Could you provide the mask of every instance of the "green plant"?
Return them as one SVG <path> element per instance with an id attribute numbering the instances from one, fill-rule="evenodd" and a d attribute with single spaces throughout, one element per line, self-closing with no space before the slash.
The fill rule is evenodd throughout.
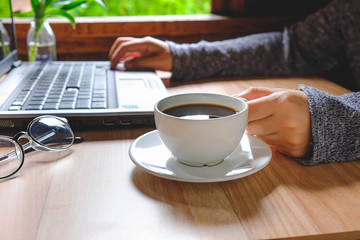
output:
<path id="1" fill-rule="evenodd" d="M 211 13 L 211 0 L 153 0 L 149 1 L 143 0 L 104 0 L 106 8 L 102 7 L 102 6 L 95 2 L 90 2 L 86 8 L 78 8 L 72 9 L 68 12 L 73 16 L 79 17 L 86 16 L 95 16 L 99 17 L 104 16 L 129 16 L 152 15 L 175 15 L 179 14 L 183 15 L 192 14 L 207 14 Z M 31 17 L 31 12 L 16 12 L 15 15 L 17 17 Z M 1 0 L 0 3 L 0 14 L 2 13 L 1 10 Z"/>
<path id="2" fill-rule="evenodd" d="M 191 14 L 209 14 L 211 11 L 211 0 L 153 0 L 149 1 L 143 0 L 104 0 L 108 9 L 106 10 L 95 3 L 90 4 L 86 9 L 80 8 L 75 9 L 70 12 L 75 16 L 128 16 L 151 15 L 173 15 L 180 14 L 184 15 Z"/>
<path id="3" fill-rule="evenodd" d="M 31 0 L 32 12 L 35 23 L 35 29 L 34 42 L 37 43 L 38 36 L 40 32 L 44 22 L 48 17 L 56 16 L 60 16 L 65 17 L 69 20 L 74 29 L 76 25 L 75 20 L 72 14 L 68 13 L 69 10 L 74 9 L 80 6 L 86 6 L 91 2 L 96 2 L 105 7 L 103 0 Z M 29 61 L 33 61 L 36 59 L 37 51 L 37 45 L 35 44 L 30 46 L 29 57 Z"/>
<path id="4" fill-rule="evenodd" d="M 0 18 L 0 46 L 2 50 L 4 56 L 6 56 L 10 54 L 10 49 L 8 44 L 5 44 L 6 40 L 7 42 L 9 41 L 9 37 L 7 31 L 6 33 L 6 29 L 3 26 L 3 24 Z"/>

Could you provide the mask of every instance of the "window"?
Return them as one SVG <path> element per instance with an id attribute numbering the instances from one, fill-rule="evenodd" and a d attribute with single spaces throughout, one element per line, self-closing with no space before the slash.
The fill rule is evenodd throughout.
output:
<path id="1" fill-rule="evenodd" d="M 237 37 L 258 32 L 282 30 L 283 26 L 298 19 L 306 14 L 297 11 L 295 15 L 288 9 L 301 5 L 304 11 L 309 11 L 308 6 L 314 6 L 318 7 L 319 3 L 329 2 L 331 0 L 319 0 L 315 1 L 309 0 L 206 0 L 209 5 L 209 14 L 181 15 L 163 15 L 129 16 L 83 17 L 76 19 L 76 29 L 72 29 L 66 18 L 59 18 L 49 19 L 56 36 L 58 60 L 107 60 L 109 49 L 117 36 L 131 36 L 135 37 L 152 36 L 160 39 L 178 42 L 196 42 L 202 40 L 213 41 Z M 25 60 L 27 59 L 26 35 L 29 28 L 30 18 L 15 18 L 19 58 Z M 25 8 L 25 3 L 31 0 L 12 0 L 13 3 L 18 2 L 20 7 Z M 185 0 L 166 0 L 170 6 Z M 138 0 L 139 2 L 153 4 L 155 0 L 150 1 Z M 113 0 L 120 4 L 131 0 Z M 193 3 L 198 0 L 186 0 Z"/>
<path id="2" fill-rule="evenodd" d="M 185 15 L 196 14 L 209 14 L 211 10 L 211 0 L 153 0 L 149 1 L 139 0 L 103 0 L 108 8 L 103 8 L 101 5 L 94 1 L 89 3 L 86 8 L 80 7 L 70 11 L 75 16 L 125 16 L 161 15 L 176 15 L 181 14 Z M 13 0 L 13 7 L 14 11 L 18 17 L 30 17 L 31 13 L 23 13 L 31 10 L 30 0 L 22 1 L 24 0 Z"/>
<path id="3" fill-rule="evenodd" d="M 139 0 L 104 0 L 107 6 L 107 9 L 102 8 L 99 4 L 93 2 L 89 5 L 87 9 L 81 8 L 77 8 L 74 12 L 79 16 L 129 16 L 152 15 L 165 15 L 188 14 L 209 14 L 211 9 L 211 0 L 153 0 L 149 1 Z"/>

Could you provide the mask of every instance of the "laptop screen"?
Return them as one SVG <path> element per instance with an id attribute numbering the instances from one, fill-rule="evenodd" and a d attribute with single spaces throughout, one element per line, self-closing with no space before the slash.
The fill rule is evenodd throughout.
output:
<path id="1" fill-rule="evenodd" d="M 13 15 L 11 9 L 11 0 L 0 0 L 0 57 L 0 77 L 5 73 L 11 69 L 13 62 L 17 60 L 17 54 L 15 36 L 15 28 L 13 22 Z"/>

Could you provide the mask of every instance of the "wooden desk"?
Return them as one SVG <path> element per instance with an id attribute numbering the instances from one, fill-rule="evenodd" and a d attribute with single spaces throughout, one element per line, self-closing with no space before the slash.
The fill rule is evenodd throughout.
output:
<path id="1" fill-rule="evenodd" d="M 79 240 L 102 239 L 231 239 L 360 239 L 360 161 L 355 161 L 346 163 L 326 164 L 309 167 L 302 166 L 273 151 L 273 157 L 268 166 L 256 173 L 247 177 L 222 183 L 186 183 L 162 179 L 144 172 L 133 164 L 128 155 L 128 149 L 133 140 L 154 128 L 120 128 L 116 129 L 81 131 L 76 134 L 84 137 L 85 141 L 64 152 L 33 152 L 26 155 L 25 163 L 20 176 L 0 183 L 0 238 L 8 240 L 41 239 L 74 239 Z M 183 84 L 167 82 L 170 93 L 200 91 L 233 94 L 252 86 L 266 86 L 294 88 L 300 83 L 305 83 L 334 94 L 341 94 L 349 91 L 320 78 L 264 79 L 241 79 L 232 78 L 190 82 Z"/>

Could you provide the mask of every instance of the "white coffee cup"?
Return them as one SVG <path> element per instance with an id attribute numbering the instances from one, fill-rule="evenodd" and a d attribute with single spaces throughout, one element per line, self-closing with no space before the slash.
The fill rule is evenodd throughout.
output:
<path id="1" fill-rule="evenodd" d="M 189 93 L 169 96 L 162 99 L 155 104 L 154 111 L 155 123 L 160 137 L 162 141 L 176 159 L 185 164 L 193 166 L 211 166 L 221 162 L 237 148 L 244 133 L 246 127 L 248 115 L 248 108 L 246 100 L 225 95 L 209 93 Z M 177 106 L 190 105 L 210 105 L 224 107 L 229 110 L 233 110 L 232 114 L 215 118 L 202 119 L 203 116 L 180 117 L 163 112 L 168 110 Z"/>

